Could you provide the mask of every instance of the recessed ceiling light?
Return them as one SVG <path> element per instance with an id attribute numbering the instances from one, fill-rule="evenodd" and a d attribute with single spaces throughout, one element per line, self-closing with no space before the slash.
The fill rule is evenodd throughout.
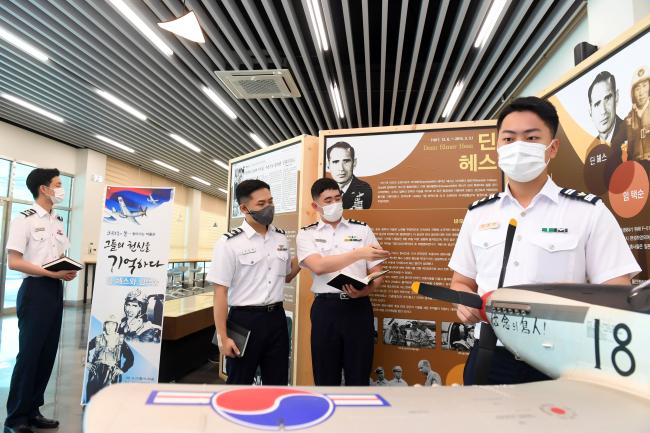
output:
<path id="1" fill-rule="evenodd" d="M 179 172 L 180 170 L 177 168 L 161 161 L 157 160 L 151 160 L 156 164 L 166 168 L 175 172 Z"/>
<path id="2" fill-rule="evenodd" d="M 164 54 L 170 56 L 174 54 L 172 49 L 138 16 L 123 0 L 108 0 L 127 20 Z"/>
<path id="3" fill-rule="evenodd" d="M 8 30 L 0 25 L 0 37 L 16 47 L 43 62 L 47 62 L 49 59 L 47 55 L 42 51 Z"/>
<path id="4" fill-rule="evenodd" d="M 331 83 L 331 84 L 330 88 L 335 108 L 339 117 L 339 118 L 343 119 L 345 117 L 344 114 L 341 97 L 338 87 L 336 83 Z"/>
<path id="5" fill-rule="evenodd" d="M 168 22 L 158 23 L 158 26 L 179 36 L 197 43 L 205 43 L 205 39 L 197 18 L 193 11 L 177 19 Z"/>
<path id="6" fill-rule="evenodd" d="M 446 105 L 442 115 L 443 118 L 447 118 L 451 112 L 459 98 L 461 92 L 463 88 L 464 84 L 463 82 L 458 82 L 455 86 Z"/>
<path id="7" fill-rule="evenodd" d="M 147 116 L 141 112 L 110 93 L 100 89 L 96 89 L 96 93 L 103 97 L 105 99 L 127 112 L 137 118 L 143 121 L 147 121 Z"/>
<path id="8" fill-rule="evenodd" d="M 229 170 L 229 165 L 219 160 L 215 159 L 213 159 L 213 162 L 226 170 Z"/>
<path id="9" fill-rule="evenodd" d="M 170 133 L 170 137 L 182 144 L 188 148 L 200 154 L 201 150 L 198 146 L 197 146 L 191 143 L 182 137 L 176 134 L 172 133 Z"/>
<path id="10" fill-rule="evenodd" d="M 233 110 L 211 89 L 206 86 L 203 86 L 202 89 L 205 94 L 226 114 L 229 118 L 233 120 L 237 119 L 237 117 Z"/>
<path id="11" fill-rule="evenodd" d="M 62 117 L 50 112 L 31 103 L 19 98 L 9 94 L 2 93 L 2 97 L 12 102 L 25 108 L 35 112 L 41 115 L 61 123 L 65 121 Z"/>
<path id="12" fill-rule="evenodd" d="M 208 186 L 212 185 L 209 182 L 195 176 L 191 176 L 192 179 L 198 182 L 206 185 Z"/>
<path id="13" fill-rule="evenodd" d="M 135 150 L 130 147 L 127 146 L 117 142 L 116 141 L 104 136 L 100 135 L 96 135 L 95 137 L 102 141 L 103 141 L 113 146 L 121 149 L 131 153 L 135 153 Z"/>
<path id="14" fill-rule="evenodd" d="M 249 135 L 254 142 L 261 148 L 265 148 L 269 146 L 259 137 L 259 136 L 254 133 L 249 133 Z"/>
<path id="15" fill-rule="evenodd" d="M 218 190 L 227 195 L 227 191 L 223 188 L 218 188 Z"/>
<path id="16" fill-rule="evenodd" d="M 487 41 L 495 26 L 498 18 L 501 12 L 506 4 L 506 0 L 493 0 L 488 13 L 483 24 L 475 41 L 474 47 L 479 48 L 483 46 Z"/>

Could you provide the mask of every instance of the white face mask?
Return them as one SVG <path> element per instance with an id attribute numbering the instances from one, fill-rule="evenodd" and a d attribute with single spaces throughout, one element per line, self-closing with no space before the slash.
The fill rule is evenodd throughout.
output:
<path id="1" fill-rule="evenodd" d="M 332 222 L 336 222 L 341 219 L 343 213 L 343 209 L 342 202 L 338 202 L 332 203 L 321 207 L 323 211 L 322 217 L 325 221 Z"/>
<path id="2" fill-rule="evenodd" d="M 64 200 L 65 196 L 65 191 L 63 187 L 60 187 L 56 188 L 51 188 L 54 193 L 54 195 L 50 195 L 49 197 L 53 203 L 53 204 L 57 204 L 62 202 Z"/>
<path id="3" fill-rule="evenodd" d="M 542 173 L 548 162 L 546 160 L 546 150 L 550 145 L 520 141 L 516 141 L 502 146 L 497 149 L 498 155 L 498 166 L 504 172 L 508 178 L 518 182 L 529 182 L 535 179 Z"/>

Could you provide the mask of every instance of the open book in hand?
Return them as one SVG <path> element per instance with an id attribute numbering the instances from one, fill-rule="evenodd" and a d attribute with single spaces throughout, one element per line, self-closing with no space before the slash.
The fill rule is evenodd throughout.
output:
<path id="1" fill-rule="evenodd" d="M 249 340 L 251 331 L 227 319 L 227 336 L 234 341 L 240 353 L 239 353 L 238 357 L 243 357 Z"/>
<path id="2" fill-rule="evenodd" d="M 344 285 L 348 284 L 353 286 L 357 290 L 361 290 L 366 287 L 369 283 L 378 278 L 384 275 L 390 271 L 388 270 L 383 270 L 381 271 L 375 272 L 364 277 L 355 276 L 347 274 L 343 272 L 340 273 L 330 280 L 327 284 L 332 287 L 333 287 L 342 291 Z"/>
<path id="3" fill-rule="evenodd" d="M 65 271 L 78 271 L 82 269 L 83 265 L 65 256 L 45 264 L 42 267 L 47 270 L 52 272 Z"/>

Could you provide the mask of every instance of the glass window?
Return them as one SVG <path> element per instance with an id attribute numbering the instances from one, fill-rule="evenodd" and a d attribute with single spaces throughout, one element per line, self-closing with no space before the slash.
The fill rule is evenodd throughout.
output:
<path id="1" fill-rule="evenodd" d="M 3 159 L 0 159 L 0 196 L 4 197 L 8 197 L 9 182 L 11 166 L 11 161 Z"/>
<path id="2" fill-rule="evenodd" d="M 6 272 L 6 277 L 3 308 L 11 308 L 16 306 L 16 301 L 18 290 L 22 282 L 22 276 L 21 272 L 10 270 L 7 265 Z M 31 205 L 16 203 L 11 203 L 11 221 L 21 212 L 31 207 Z"/>
<path id="3" fill-rule="evenodd" d="M 18 200 L 33 201 L 33 197 L 31 193 L 28 189 L 26 185 L 26 179 L 28 175 L 35 167 L 19 163 L 16 163 L 15 168 L 13 191 L 13 198 Z"/>

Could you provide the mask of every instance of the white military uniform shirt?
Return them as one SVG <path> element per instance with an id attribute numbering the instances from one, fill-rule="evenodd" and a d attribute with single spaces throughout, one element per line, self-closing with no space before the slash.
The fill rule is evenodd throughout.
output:
<path id="1" fill-rule="evenodd" d="M 245 220 L 240 227 L 224 235 L 215 245 L 211 269 L 207 274 L 206 279 L 216 284 L 228 287 L 228 306 L 239 306 L 267 305 L 283 301 L 283 290 L 285 283 L 285 278 L 291 271 L 288 241 L 284 231 L 270 225 L 265 236 L 260 235 Z"/>
<path id="2" fill-rule="evenodd" d="M 54 210 L 50 213 L 34 202 L 31 209 L 21 212 L 11 223 L 6 249 L 19 252 L 23 255 L 23 259 L 38 266 L 48 263 L 61 257 L 69 247 L 69 241 L 64 232 L 63 220 Z M 32 275 L 23 273 L 24 278 Z"/>
<path id="3" fill-rule="evenodd" d="M 378 244 L 376 237 L 366 223 L 342 218 L 335 230 L 331 225 L 321 221 L 302 228 L 299 232 L 296 239 L 298 261 L 302 268 L 304 259 L 315 254 L 323 256 L 332 256 L 346 253 L 360 247 Z M 369 262 L 365 260 L 359 260 L 337 272 L 319 275 L 313 274 L 312 293 L 340 293 L 342 292 L 326 283 L 341 272 L 363 278 L 368 275 L 368 270 L 383 262 L 383 260 Z"/>
<path id="4" fill-rule="evenodd" d="M 511 218 L 517 219 L 517 226 L 504 280 L 504 286 L 540 283 L 588 283 L 599 284 L 615 277 L 626 275 L 631 277 L 637 274 L 640 270 L 617 222 L 605 205 L 593 195 L 587 195 L 570 190 L 571 197 L 561 193 L 562 189 L 549 178 L 543 187 L 525 210 L 512 195 L 509 188 L 491 201 L 482 204 L 467 212 L 449 263 L 451 269 L 476 281 L 479 295 L 496 289 L 502 265 L 507 227 Z M 475 330 L 475 337 L 479 337 L 480 325 Z"/>

